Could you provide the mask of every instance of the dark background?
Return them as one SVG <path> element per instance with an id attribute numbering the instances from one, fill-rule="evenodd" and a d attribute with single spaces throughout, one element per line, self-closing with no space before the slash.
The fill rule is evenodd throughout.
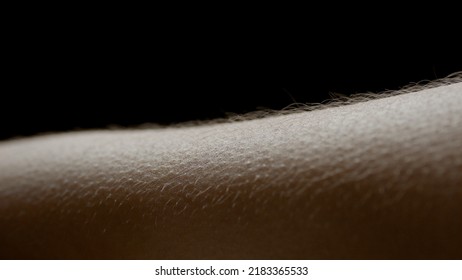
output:
<path id="1" fill-rule="evenodd" d="M 445 60 L 405 54 L 389 59 L 387 51 L 371 49 L 367 52 L 349 53 L 346 48 L 337 47 L 332 50 L 292 48 L 296 44 L 287 42 L 289 47 L 265 49 L 244 44 L 210 44 L 206 42 L 196 45 L 194 40 L 187 41 L 145 40 L 123 37 L 99 38 L 97 34 L 84 40 L 65 36 L 56 38 L 34 37 L 35 32 L 21 37 L 4 55 L 9 61 L 3 64 L 4 72 L 0 108 L 0 140 L 48 132 L 92 128 L 104 128 L 112 125 L 130 126 L 148 123 L 168 124 L 194 120 L 204 120 L 224 117 L 229 113 L 246 113 L 260 108 L 281 109 L 295 102 L 305 103 L 320 102 L 330 98 L 329 93 L 350 94 L 398 89 L 411 83 L 437 79 L 462 70 L 462 63 L 456 58 Z"/>
<path id="2" fill-rule="evenodd" d="M 349 2 L 344 6 L 327 2 L 327 9 L 296 7 L 286 9 L 279 4 L 262 8 L 240 7 L 218 9 L 209 5 L 195 3 L 161 7 L 118 5 L 79 5 L 59 6 L 41 3 L 19 5 L 7 11 L 1 37 L 0 140 L 46 132 L 93 128 L 104 128 L 112 125 L 129 126 L 147 123 L 166 124 L 223 117 L 230 113 L 244 113 L 261 108 L 281 109 L 292 103 L 320 102 L 329 98 L 329 93 L 353 94 L 367 91 L 376 92 L 398 89 L 411 83 L 442 78 L 462 69 L 458 32 L 459 24 L 455 9 L 449 6 L 442 12 L 434 5 L 419 5 L 419 11 L 406 11 L 403 6 L 392 7 L 376 4 L 354 9 Z M 391 14 L 384 11 L 388 8 L 392 9 Z"/>

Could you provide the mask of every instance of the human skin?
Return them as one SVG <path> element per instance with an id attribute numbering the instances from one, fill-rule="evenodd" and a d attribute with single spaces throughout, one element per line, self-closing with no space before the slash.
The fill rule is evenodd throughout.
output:
<path id="1" fill-rule="evenodd" d="M 238 122 L 209 124 L 187 127 L 135 130 L 106 130 L 58 134 L 6 141 L 0 144 L 0 258 L 15 259 L 305 259 L 462 259 L 462 82 L 349 105 Z"/>

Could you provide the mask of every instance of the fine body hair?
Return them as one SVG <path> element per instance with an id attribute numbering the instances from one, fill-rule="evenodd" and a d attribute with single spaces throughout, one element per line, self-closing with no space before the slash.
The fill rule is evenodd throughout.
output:
<path id="1" fill-rule="evenodd" d="M 149 123 L 140 125 L 138 128 L 155 128 L 178 127 L 187 127 L 199 125 L 204 125 L 220 123 L 227 123 L 252 120 L 276 116 L 286 115 L 295 113 L 306 112 L 325 109 L 349 105 L 393 96 L 420 91 L 433 88 L 462 82 L 462 71 L 459 71 L 442 78 L 434 80 L 424 80 L 409 84 L 397 90 L 388 90 L 378 93 L 369 92 L 365 93 L 358 93 L 347 96 L 341 93 L 330 93 L 331 98 L 319 103 L 293 103 L 279 110 L 265 108 L 258 110 L 242 114 L 238 114 L 231 112 L 226 113 L 226 117 L 209 120 L 194 120 L 175 124 L 163 125 Z M 123 127 L 115 125 L 110 128 L 122 129 Z"/>
<path id="2" fill-rule="evenodd" d="M 207 122 L 174 125 L 153 129 L 102 130 L 67 133 L 0 142 L 0 258 L 59 258 L 242 259 L 462 259 L 462 193 L 462 95 L 461 72 L 444 79 L 383 94 L 363 94 L 350 97 L 338 97 L 324 104 L 293 106 L 281 111 L 264 111 Z"/>

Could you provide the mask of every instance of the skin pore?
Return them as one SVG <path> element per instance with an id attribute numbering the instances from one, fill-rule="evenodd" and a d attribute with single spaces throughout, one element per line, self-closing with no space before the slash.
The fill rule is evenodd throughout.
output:
<path id="1" fill-rule="evenodd" d="M 67 133 L 0 142 L 0 258 L 59 259 L 280 259 L 462 259 L 462 82 L 432 88 L 348 105 L 237 122 L 209 124 L 199 126 L 136 130 L 107 130 Z"/>

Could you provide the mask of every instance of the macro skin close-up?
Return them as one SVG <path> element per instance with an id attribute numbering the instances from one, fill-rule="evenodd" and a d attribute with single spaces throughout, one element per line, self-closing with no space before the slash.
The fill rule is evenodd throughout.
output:
<path id="1" fill-rule="evenodd" d="M 0 141 L 0 258 L 6 259 L 462 259 L 462 82 L 459 74 L 431 86 L 381 95 L 361 95 L 329 104 L 301 108 L 288 112 L 269 112 L 262 118 L 244 117 L 240 120 L 232 120 L 152 128 L 91 130 L 51 134 Z"/>

